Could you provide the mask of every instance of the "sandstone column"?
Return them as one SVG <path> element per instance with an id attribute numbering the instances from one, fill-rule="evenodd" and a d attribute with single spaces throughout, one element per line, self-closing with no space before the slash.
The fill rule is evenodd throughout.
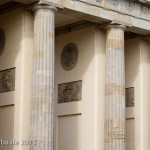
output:
<path id="1" fill-rule="evenodd" d="M 54 91 L 54 57 L 55 59 L 54 50 L 54 40 L 55 36 L 54 35 L 55 23 L 54 17 L 55 19 L 55 12 L 56 8 L 46 5 L 37 5 L 32 9 L 35 11 L 34 28 L 34 57 L 33 62 L 34 60 L 33 73 L 33 84 L 32 105 L 31 126 L 31 139 L 33 140 L 37 140 L 37 141 L 36 145 L 32 144 L 30 148 L 32 150 L 53 150 L 53 129 L 54 123 L 53 119 Z"/>
<path id="2" fill-rule="evenodd" d="M 106 47 L 106 92 L 105 97 L 106 95 L 105 104 L 105 150 L 125 150 L 125 85 L 124 56 L 124 31 L 125 27 L 122 25 L 108 25 L 106 28 L 107 32 Z"/>

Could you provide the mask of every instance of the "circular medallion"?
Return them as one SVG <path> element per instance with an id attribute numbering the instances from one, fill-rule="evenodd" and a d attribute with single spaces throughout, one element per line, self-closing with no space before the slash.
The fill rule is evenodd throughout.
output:
<path id="1" fill-rule="evenodd" d="M 76 66 L 78 59 L 78 49 L 76 45 L 77 44 L 71 43 L 67 44 L 63 49 L 61 55 L 61 63 L 64 69 L 67 70 L 71 70 Z"/>
<path id="2" fill-rule="evenodd" d="M 1 28 L 0 30 L 0 56 L 2 54 L 4 50 L 5 40 L 5 35 L 3 30 Z"/>

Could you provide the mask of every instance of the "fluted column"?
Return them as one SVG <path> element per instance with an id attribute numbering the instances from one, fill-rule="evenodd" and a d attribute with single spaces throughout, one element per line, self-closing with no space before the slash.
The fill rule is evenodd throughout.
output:
<path id="1" fill-rule="evenodd" d="M 56 8 L 47 5 L 41 6 L 42 5 L 37 5 L 32 9 L 35 11 L 34 26 L 34 56 L 33 61 L 34 59 L 33 74 L 33 84 L 32 105 L 31 126 L 31 139 L 34 140 L 34 141 L 30 148 L 32 150 L 53 150 L 53 129 L 54 123 L 53 118 L 54 96 L 54 57 L 55 59 L 54 50 L 54 41 L 55 35 L 54 37 L 55 19 L 54 21 L 55 16 L 55 12 Z"/>
<path id="2" fill-rule="evenodd" d="M 106 80 L 105 109 L 105 150 L 125 150 L 125 84 L 124 55 L 124 31 L 125 27 L 122 25 L 108 25 L 106 29 L 107 34 L 106 45 Z"/>

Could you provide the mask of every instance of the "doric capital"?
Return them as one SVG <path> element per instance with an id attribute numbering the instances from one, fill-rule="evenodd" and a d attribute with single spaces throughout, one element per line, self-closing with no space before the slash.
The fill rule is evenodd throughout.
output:
<path id="1" fill-rule="evenodd" d="M 126 30 L 126 26 L 121 24 L 109 24 L 107 25 L 106 25 L 105 29 L 108 30 L 106 29 L 113 28 L 119 28 L 123 30 Z"/>
<path id="2" fill-rule="evenodd" d="M 40 9 L 44 9 L 42 10 L 46 9 L 56 12 L 57 10 L 58 9 L 54 6 L 48 5 L 44 5 L 38 4 L 34 6 L 33 6 L 32 10 L 35 11 L 39 10 Z"/>

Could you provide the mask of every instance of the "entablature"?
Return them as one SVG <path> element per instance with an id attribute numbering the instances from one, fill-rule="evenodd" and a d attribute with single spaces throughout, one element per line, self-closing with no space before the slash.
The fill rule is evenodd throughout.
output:
<path id="1" fill-rule="evenodd" d="M 66 10 L 72 10 L 66 14 L 71 15 L 71 12 L 79 12 L 77 13 L 79 14 L 84 14 L 88 17 L 83 19 L 93 22 L 99 23 L 106 22 L 116 22 L 120 24 L 122 24 L 128 27 L 133 32 L 145 35 L 150 34 L 150 5 L 148 5 L 150 0 L 99 0 L 12 0 L 0 0 L 0 5 L 4 3 L 5 2 L 12 2 L 19 3 L 25 5 L 29 5 L 33 3 L 46 4 L 56 6 L 58 9 L 58 13 L 65 13 Z"/>
<path id="2" fill-rule="evenodd" d="M 125 14 L 136 17 L 147 20 L 150 20 L 150 7 L 149 5 L 145 5 L 149 3 L 150 5 L 150 1 L 146 0 L 76 0 L 74 1 L 79 1 L 89 5 L 94 5 L 98 7 L 101 7 L 105 9 L 114 11 L 118 12 L 122 14 Z"/>

